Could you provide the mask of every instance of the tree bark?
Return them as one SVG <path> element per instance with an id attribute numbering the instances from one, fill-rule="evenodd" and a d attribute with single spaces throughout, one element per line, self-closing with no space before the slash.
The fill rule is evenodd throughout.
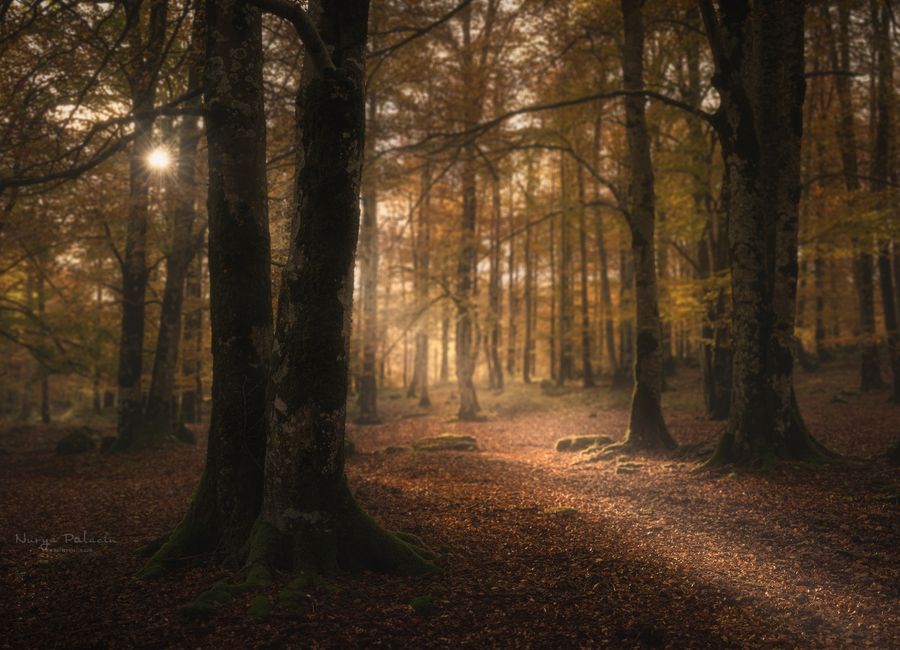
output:
<path id="1" fill-rule="evenodd" d="M 888 220 L 890 212 L 897 210 L 888 194 L 892 162 L 894 158 L 893 143 L 893 63 L 890 22 L 892 14 L 887 2 L 872 2 L 872 21 L 876 55 L 876 78 L 877 84 L 876 99 L 877 113 L 874 145 L 872 155 L 872 189 L 876 196 L 876 204 Z M 879 243 L 878 258 L 878 267 L 889 360 L 892 373 L 891 401 L 900 404 L 900 331 L 896 290 L 892 265 L 892 241 L 884 240 Z"/>
<path id="2" fill-rule="evenodd" d="M 356 503 L 349 490 L 344 471 L 344 449 L 354 261 L 360 217 L 359 197 L 366 120 L 364 62 L 369 0 L 323 0 L 316 25 L 333 58 L 335 69 L 314 70 L 304 87 L 299 115 L 301 140 L 295 192 L 297 211 L 293 219 L 289 259 L 282 275 L 272 366 L 272 397 L 274 401 L 265 465 L 265 490 L 262 515 L 249 544 L 249 566 L 267 570 L 282 567 L 306 573 L 329 573 L 340 569 L 370 569 L 400 573 L 420 573 L 433 568 L 415 547 L 381 529 Z"/>
<path id="3" fill-rule="evenodd" d="M 824 450 L 810 435 L 801 417 L 793 389 L 793 354 L 797 277 L 797 233 L 800 191 L 800 143 L 803 129 L 804 69 L 804 5 L 770 0 L 752 5 L 746 0 L 719 3 L 718 18 L 709 0 L 701 0 L 704 21 L 717 64 L 714 82 L 722 100 L 717 125 L 729 171 L 731 216 L 729 227 L 733 306 L 732 329 L 734 350 L 732 404 L 728 426 L 710 463 L 769 464 L 779 459 L 815 458 L 824 454 Z"/>
<path id="4" fill-rule="evenodd" d="M 488 363 L 490 378 L 490 387 L 495 390 L 502 390 L 504 385 L 503 368 L 500 355 L 502 310 L 501 265 L 501 238 L 500 234 L 501 214 L 501 201 L 500 180 L 496 169 L 492 169 L 493 173 L 492 182 L 492 205 L 490 229 L 489 298 L 489 314 L 488 318 L 489 334 Z"/>
<path id="5" fill-rule="evenodd" d="M 634 384 L 628 428 L 623 445 L 638 450 L 666 449 L 675 447 L 663 417 L 661 405 L 662 370 L 661 335 L 658 299 L 655 247 L 655 211 L 654 180 L 644 108 L 644 98 L 637 96 L 627 96 L 625 100 L 626 134 L 631 175 L 629 193 L 629 223 L 635 275 L 636 333 Z M 624 22 L 624 41 L 622 53 L 623 85 L 626 90 L 639 90 L 643 88 L 643 65 L 644 31 L 640 0 L 623 0 L 621 5 Z"/>
<path id="6" fill-rule="evenodd" d="M 132 109 L 137 116 L 134 123 L 134 137 L 130 155 L 129 193 L 126 240 L 121 266 L 122 280 L 122 314 L 117 376 L 118 394 L 118 414 L 116 451 L 131 449 L 140 443 L 137 436 L 143 413 L 142 379 L 145 308 L 145 297 L 149 273 L 147 265 L 147 239 L 150 179 L 144 158 L 151 147 L 153 122 L 152 111 L 155 103 L 157 74 L 163 54 L 166 26 L 167 0 L 153 0 L 150 4 L 146 43 L 144 41 L 139 18 L 142 2 L 132 0 L 126 4 L 126 11 L 132 14 L 135 22 L 129 33 L 128 40 L 129 50 L 133 52 L 132 69 L 129 73 Z"/>
<path id="7" fill-rule="evenodd" d="M 155 358 L 141 433 L 146 440 L 163 440 L 176 433 L 173 420 L 176 378 L 186 277 L 197 247 L 194 225 L 196 218 L 195 200 L 197 148 L 201 137 L 198 116 L 185 115 L 179 129 L 178 155 L 174 187 L 173 232 L 171 248 L 166 257 L 166 276 Z M 201 71 L 198 60 L 190 66 L 188 88 L 199 87 Z M 198 49 L 202 34 L 197 25 L 194 31 Z M 189 108 L 200 108 L 199 97 L 188 104 Z"/>
<path id="8" fill-rule="evenodd" d="M 586 206 L 584 173 L 581 164 L 577 168 L 578 202 L 579 251 L 580 257 L 580 289 L 581 299 L 580 310 L 581 314 L 582 372 L 583 387 L 588 388 L 595 386 L 594 376 L 591 357 L 592 352 L 589 295 L 589 267 L 587 247 Z"/>
<path id="9" fill-rule="evenodd" d="M 476 153 L 474 144 L 470 142 L 462 147 L 461 178 L 462 200 L 461 238 L 456 271 L 456 292 L 457 318 L 455 343 L 457 384 L 459 396 L 459 420 L 476 420 L 480 409 L 473 381 L 478 341 L 474 331 L 474 314 L 473 285 L 477 259 L 477 194 L 475 160 Z M 471 7 L 467 6 L 462 12 L 463 41 L 461 54 L 462 86 L 471 93 L 475 88 L 471 34 Z M 469 97 L 466 106 L 465 124 L 468 128 L 477 123 L 480 112 L 481 95 L 476 91 L 477 97 Z"/>
<path id="10" fill-rule="evenodd" d="M 377 411 L 376 353 L 378 342 L 378 301 L 377 297 L 379 254 L 377 211 L 377 180 L 374 169 L 370 167 L 364 177 L 364 185 L 362 193 L 363 207 L 361 235 L 362 242 L 360 260 L 362 296 L 362 311 L 363 352 L 361 373 L 358 382 L 358 424 L 376 424 L 381 422 Z M 369 136 L 365 144 L 369 151 L 367 159 L 371 160 L 378 132 L 378 98 L 374 93 L 368 98 L 367 113 Z"/>
<path id="11" fill-rule="evenodd" d="M 208 209 L 209 231 L 210 306 L 213 364 L 212 410 L 205 470 L 186 516 L 144 569 L 143 576 L 158 576 L 186 557 L 212 552 L 228 561 L 237 559 L 260 512 L 263 490 L 263 471 L 269 416 L 267 394 L 272 338 L 270 251 L 267 208 L 266 157 L 266 131 L 263 104 L 261 16 L 256 6 L 237 0 L 207 0 L 205 7 L 206 47 L 204 120 L 208 143 L 209 177 Z"/>
<path id="12" fill-rule="evenodd" d="M 558 273 L 559 281 L 559 362 L 556 380 L 558 385 L 562 386 L 574 376 L 574 361 L 572 349 L 573 315 L 574 308 L 572 284 L 572 251 L 570 189 L 569 171 L 563 153 L 560 153 L 560 191 L 561 207 L 559 224 L 560 238 L 559 267 Z"/>
<path id="13" fill-rule="evenodd" d="M 426 162 L 423 166 L 420 186 L 422 194 L 414 249 L 415 271 L 416 314 L 418 321 L 415 343 L 414 362 L 414 380 L 410 388 L 413 394 L 418 393 L 420 407 L 426 408 L 431 406 L 429 394 L 428 364 L 429 350 L 428 320 L 425 316 L 428 306 L 428 297 L 430 280 L 431 194 L 432 175 L 430 162 Z"/>
<path id="14" fill-rule="evenodd" d="M 881 388 L 883 384 L 881 377 L 877 341 L 875 336 L 874 286 L 873 256 L 854 237 L 854 283 L 857 290 L 858 300 L 861 357 L 860 362 L 860 387 L 865 391 Z M 837 137 L 841 155 L 846 187 L 851 200 L 860 188 L 858 157 L 851 83 L 849 75 L 835 75 L 838 105 Z M 836 36 L 827 7 L 824 11 L 833 68 L 837 70 L 850 70 L 850 8 L 847 3 L 838 2 L 838 32 Z"/>

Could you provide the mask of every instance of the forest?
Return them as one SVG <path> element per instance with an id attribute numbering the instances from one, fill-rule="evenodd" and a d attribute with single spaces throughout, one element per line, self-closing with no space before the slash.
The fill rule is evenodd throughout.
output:
<path id="1" fill-rule="evenodd" d="M 897 98 L 900 4 L 886 0 L 0 0 L 0 619 L 8 648 L 353 648 L 357 647 L 900 648 L 900 156 Z"/>

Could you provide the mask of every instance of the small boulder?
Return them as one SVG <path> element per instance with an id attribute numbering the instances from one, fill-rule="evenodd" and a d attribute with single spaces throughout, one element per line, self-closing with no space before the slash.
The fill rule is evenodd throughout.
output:
<path id="1" fill-rule="evenodd" d="M 57 443 L 56 452 L 59 455 L 70 455 L 91 452 L 97 449 L 99 444 L 100 434 L 89 427 L 85 426 L 72 430 Z"/>
<path id="2" fill-rule="evenodd" d="M 606 436 L 575 436 L 558 440 L 556 444 L 556 452 L 571 453 L 578 452 L 596 446 L 600 446 L 611 443 L 612 439 Z"/>

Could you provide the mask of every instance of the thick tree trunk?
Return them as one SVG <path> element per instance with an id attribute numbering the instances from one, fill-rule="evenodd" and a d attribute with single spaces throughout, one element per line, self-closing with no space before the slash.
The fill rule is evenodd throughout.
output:
<path id="1" fill-rule="evenodd" d="M 145 158 L 153 142 L 152 131 L 154 120 L 151 113 L 155 102 L 157 71 L 163 54 L 167 8 L 167 0 L 155 0 L 150 3 L 146 44 L 142 38 L 139 17 L 141 2 L 130 2 L 125 9 L 138 21 L 129 33 L 129 49 L 133 51 L 133 68 L 130 77 L 132 108 L 137 117 L 134 123 L 134 137 L 130 155 L 129 195 L 125 246 L 121 264 L 122 282 L 122 315 L 117 376 L 118 392 L 118 417 L 116 450 L 126 450 L 138 445 L 137 434 L 142 420 L 143 408 L 142 384 L 145 307 L 145 297 L 149 273 L 147 265 L 147 239 L 150 180 Z"/>
<path id="2" fill-rule="evenodd" d="M 197 247 L 194 225 L 195 219 L 196 155 L 200 137 L 199 119 L 195 116 L 184 116 L 180 125 L 177 167 L 174 186 L 173 233 L 171 249 L 166 258 L 166 277 L 152 378 L 140 434 L 146 441 L 161 441 L 176 433 L 173 420 L 176 378 L 186 277 Z M 198 88 L 202 72 L 196 63 L 189 74 L 189 87 Z M 200 103 L 198 98 L 188 106 L 199 109 Z M 202 31 L 196 37 L 202 38 Z"/>
<path id="3" fill-rule="evenodd" d="M 675 444 L 669 433 L 663 417 L 661 403 L 662 371 L 661 337 L 655 251 L 655 205 L 653 172 L 642 97 L 630 96 L 625 98 L 626 133 L 631 173 L 629 204 L 629 218 L 635 274 L 636 332 L 634 383 L 629 423 L 624 443 L 628 447 L 639 450 L 674 448 Z M 622 0 L 625 36 L 622 55 L 624 89 L 639 90 L 643 88 L 643 54 L 644 30 L 641 12 L 641 0 Z"/>
<path id="4" fill-rule="evenodd" d="M 322 0 L 318 28 L 337 68 L 309 71 L 299 115 L 301 139 L 295 194 L 297 210 L 293 222 L 289 258 L 282 277 L 272 368 L 272 397 L 274 401 L 265 465 L 265 490 L 262 515 L 250 541 L 248 562 L 252 568 L 285 568 L 306 573 L 320 573 L 343 569 L 370 569 L 402 573 L 419 573 L 433 568 L 415 547 L 384 531 L 358 507 L 348 488 L 343 464 L 354 260 L 359 224 L 360 173 L 364 149 L 365 116 L 364 51 L 366 40 L 368 0 Z"/>
<path id="5" fill-rule="evenodd" d="M 227 559 L 237 558 L 260 511 L 263 489 L 263 471 L 269 416 L 267 396 L 272 337 L 271 290 L 265 147 L 266 135 L 263 105 L 261 16 L 256 6 L 237 0 L 208 0 L 205 9 L 206 28 L 205 121 L 209 151 L 209 256 L 213 367 L 212 410 L 205 470 L 186 516 L 145 568 L 144 576 L 156 576 L 184 558 L 210 552 Z"/>
<path id="6" fill-rule="evenodd" d="M 809 435 L 797 406 L 793 388 L 793 349 L 797 278 L 797 234 L 800 176 L 800 143 L 803 125 L 804 70 L 803 41 L 804 6 L 772 0 L 752 6 L 745 0 L 734 3 L 720 3 L 718 18 L 710 2 L 700 2 L 716 61 L 715 83 L 722 101 L 718 125 L 730 181 L 730 216 L 729 233 L 732 270 L 733 322 L 732 326 L 734 354 L 732 402 L 729 424 L 710 463 L 768 464 L 775 460 L 809 458 L 824 454 L 823 448 Z"/>
<path id="7" fill-rule="evenodd" d="M 377 296 L 379 255 L 377 212 L 377 180 L 374 169 L 370 167 L 364 177 L 365 184 L 362 191 L 363 211 L 362 215 L 360 263 L 362 308 L 361 312 L 363 338 L 362 367 L 358 382 L 358 424 L 376 424 L 381 422 L 377 407 L 376 362 L 379 329 L 378 322 L 378 300 Z M 365 145 L 371 154 L 374 149 L 378 131 L 378 105 L 377 98 L 374 94 L 368 98 L 367 113 L 369 137 Z M 370 155 L 369 160 L 375 158 Z"/>

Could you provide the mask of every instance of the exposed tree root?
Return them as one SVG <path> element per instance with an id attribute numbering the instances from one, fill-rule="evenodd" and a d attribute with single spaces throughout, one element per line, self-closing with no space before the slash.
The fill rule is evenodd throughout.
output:
<path id="1" fill-rule="evenodd" d="M 140 579 L 151 579 L 159 577 L 203 554 L 212 552 L 218 535 L 218 526 L 211 515 L 214 511 L 211 501 L 210 486 L 205 472 L 185 516 L 161 545 L 157 539 L 158 547 L 138 574 Z"/>
<path id="2" fill-rule="evenodd" d="M 289 534 L 282 532 L 261 517 L 257 520 L 243 551 L 246 558 L 242 581 L 235 583 L 219 582 L 179 610 L 181 614 L 190 617 L 208 616 L 220 605 L 238 594 L 242 594 L 270 583 L 276 571 L 288 572 L 296 577 L 279 593 L 278 606 L 290 608 L 303 600 L 310 589 L 330 587 L 327 578 L 339 571 L 357 572 L 367 570 L 396 575 L 421 575 L 436 571 L 435 554 L 424 546 L 416 536 L 408 533 L 389 533 L 360 508 L 344 482 L 330 512 L 318 513 Z M 260 618 L 268 615 L 267 604 L 256 598 L 247 614 Z"/>

